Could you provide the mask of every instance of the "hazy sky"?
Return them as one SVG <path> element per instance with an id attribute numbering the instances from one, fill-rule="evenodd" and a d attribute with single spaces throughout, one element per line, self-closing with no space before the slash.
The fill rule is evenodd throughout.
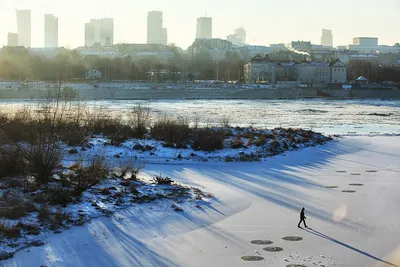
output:
<path id="1" fill-rule="evenodd" d="M 32 9 L 32 47 L 40 47 L 44 46 L 44 13 L 52 13 L 59 17 L 59 45 L 73 48 L 84 44 L 84 23 L 92 18 L 111 17 L 115 19 L 115 42 L 146 43 L 146 22 L 147 12 L 151 10 L 163 10 L 164 26 L 168 28 L 168 43 L 173 42 L 185 49 L 194 41 L 196 22 L 196 18 L 207 14 L 213 18 L 213 38 L 223 38 L 232 33 L 234 28 L 243 26 L 247 32 L 247 43 L 252 44 L 268 45 L 272 43 L 286 43 L 292 40 L 310 40 L 316 44 L 320 44 L 321 29 L 325 28 L 333 30 L 334 40 L 334 45 L 346 45 L 351 43 L 354 36 L 370 36 L 379 37 L 379 43 L 392 45 L 400 40 L 400 0 L 302 0 L 198 0 L 149 0 L 143 1 L 130 0 L 0 0 L 0 45 L 7 44 L 7 32 L 16 32 L 16 20 L 15 9 Z"/>

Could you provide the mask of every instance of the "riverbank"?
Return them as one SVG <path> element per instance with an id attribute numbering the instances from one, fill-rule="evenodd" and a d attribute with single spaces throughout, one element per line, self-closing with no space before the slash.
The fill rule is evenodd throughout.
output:
<path id="1" fill-rule="evenodd" d="M 96 89 L 91 83 L 84 84 L 66 83 L 62 86 L 69 86 L 78 91 L 81 99 L 86 100 L 97 100 L 101 99 L 114 100 L 148 100 L 195 99 L 290 99 L 313 98 L 342 99 L 400 99 L 400 90 L 339 90 L 308 88 L 289 88 L 285 87 L 279 88 L 271 86 L 242 85 L 244 86 L 234 85 L 215 86 L 198 84 L 165 84 L 127 83 L 123 84 L 117 83 L 112 83 L 98 84 Z M 7 85 L 0 86 L 0 99 L 26 99 L 37 98 L 40 93 L 46 91 L 51 84 L 39 83 L 32 84 L 25 88 L 19 89 L 17 83 L 11 85 Z"/>
<path id="2" fill-rule="evenodd" d="M 398 179 L 400 142 L 399 137 L 346 137 L 319 147 L 308 148 L 272 158 L 260 163 L 208 163 L 197 162 L 174 164 L 149 164 L 143 172 L 150 177 L 155 174 L 164 173 L 179 182 L 198 187 L 215 195 L 218 200 L 203 209 L 184 207 L 185 212 L 178 213 L 160 206 L 145 210 L 138 210 L 134 207 L 119 211 L 110 218 L 97 218 L 87 225 L 69 230 L 62 235 L 52 235 L 45 240 L 44 246 L 27 249 L 19 253 L 12 259 L 2 262 L 2 266 L 217 266 L 270 266 L 285 267 L 291 264 L 301 264 L 307 266 L 400 266 L 399 254 L 400 216 L 398 210 L 400 183 Z M 310 229 L 297 229 L 299 209 L 304 206 L 306 210 L 307 223 Z M 261 261 L 249 263 L 244 261 L 245 256 L 258 256 Z M 256 240 L 263 240 L 273 242 L 267 246 L 250 243 Z M 300 237 L 302 241 L 288 241 L 282 238 L 291 236 Z M 278 247 L 274 253 L 262 249 L 267 247 Z"/>

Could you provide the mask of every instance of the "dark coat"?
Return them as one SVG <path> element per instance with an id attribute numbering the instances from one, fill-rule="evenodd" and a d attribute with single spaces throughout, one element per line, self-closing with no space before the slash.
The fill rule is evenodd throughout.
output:
<path id="1" fill-rule="evenodd" d="M 302 209 L 300 215 L 300 219 L 302 220 L 306 218 L 305 216 L 304 209 Z"/>

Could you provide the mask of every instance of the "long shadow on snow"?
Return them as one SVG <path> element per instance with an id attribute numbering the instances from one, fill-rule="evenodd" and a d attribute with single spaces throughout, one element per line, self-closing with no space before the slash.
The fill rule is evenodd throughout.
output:
<path id="1" fill-rule="evenodd" d="M 317 236 L 327 240 L 335 243 L 352 250 L 361 254 L 365 256 L 381 262 L 395 267 L 399 267 L 399 266 L 374 256 L 366 252 L 349 245 L 331 237 L 317 231 L 311 228 L 302 229 L 309 233 Z"/>
<path id="2" fill-rule="evenodd" d="M 346 147 L 346 150 L 336 148 L 343 148 L 342 144 L 334 141 L 324 146 L 315 148 L 307 148 L 303 150 L 312 150 L 310 154 L 304 153 L 308 151 L 295 152 L 286 157 L 277 157 L 277 160 L 269 159 L 262 163 L 237 163 L 233 168 L 232 163 L 225 165 L 217 171 L 210 165 L 205 165 L 198 167 L 194 166 L 190 171 L 197 172 L 202 175 L 206 175 L 211 179 L 254 195 L 271 202 L 291 210 L 298 210 L 303 206 L 308 206 L 307 213 L 319 219 L 335 224 L 343 224 L 354 229 L 359 229 L 368 230 L 367 228 L 357 223 L 352 223 L 346 219 L 341 222 L 335 222 L 332 218 L 331 214 L 317 207 L 321 204 L 310 195 L 293 190 L 293 186 L 316 190 L 329 190 L 322 185 L 312 181 L 305 175 L 294 174 L 294 169 L 300 173 L 305 171 L 316 174 L 318 170 L 332 161 L 335 157 L 349 153 L 353 153 L 360 150 L 358 147 Z M 250 170 L 256 164 L 266 166 L 262 172 Z M 175 168 L 175 173 L 179 171 Z M 286 160 L 290 157 L 290 161 Z M 185 168 L 180 171 L 185 171 Z"/>

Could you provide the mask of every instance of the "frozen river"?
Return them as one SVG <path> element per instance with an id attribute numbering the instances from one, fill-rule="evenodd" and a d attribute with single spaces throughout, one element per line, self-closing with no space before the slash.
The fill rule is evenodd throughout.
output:
<path id="1" fill-rule="evenodd" d="M 265 128 L 283 127 L 306 128 L 328 134 L 348 134 L 369 135 L 400 134 L 400 101 L 362 100 L 326 100 L 316 99 L 314 100 L 165 100 L 147 101 L 131 100 L 83 101 L 88 107 L 104 109 L 110 114 L 117 116 L 125 114 L 139 103 L 150 108 L 154 118 L 165 115 L 172 118 L 183 117 L 192 122 L 197 121 L 203 125 L 217 125 L 227 120 L 233 126 L 249 126 Z M 4 111 L 25 106 L 35 106 L 36 102 L 25 100 L 1 100 L 0 107 Z"/>

